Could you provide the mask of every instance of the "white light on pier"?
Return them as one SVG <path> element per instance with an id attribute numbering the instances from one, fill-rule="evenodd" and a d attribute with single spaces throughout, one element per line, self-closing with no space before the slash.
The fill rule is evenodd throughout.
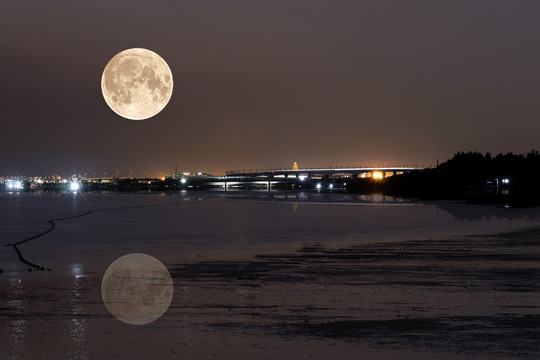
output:
<path id="1" fill-rule="evenodd" d="M 73 191 L 78 191 L 80 188 L 80 184 L 77 182 L 76 181 L 72 181 L 71 183 L 70 181 L 70 190 Z"/>
<path id="2" fill-rule="evenodd" d="M 8 181 L 7 184 L 7 188 L 10 190 L 18 190 L 23 189 L 23 185 L 21 181 L 17 181 L 18 180 L 14 181 Z"/>

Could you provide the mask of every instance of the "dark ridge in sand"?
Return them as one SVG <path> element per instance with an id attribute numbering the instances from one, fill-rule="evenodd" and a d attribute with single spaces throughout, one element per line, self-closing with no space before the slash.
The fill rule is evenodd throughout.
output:
<path id="1" fill-rule="evenodd" d="M 428 240 L 383 244 L 356 245 L 346 248 L 332 249 L 320 244 L 306 245 L 292 254 L 256 255 L 254 261 L 235 261 L 227 262 L 213 261 L 179 266 L 172 271 L 173 275 L 193 281 L 206 281 L 210 278 L 215 279 L 230 279 L 262 282 L 293 282 L 308 278 L 317 281 L 326 281 L 330 278 L 339 277 L 338 281 L 379 285 L 425 285 L 445 287 L 452 286 L 482 285 L 489 286 L 492 290 L 517 291 L 536 291 L 540 289 L 540 270 L 538 266 L 540 241 L 526 240 L 514 241 L 512 233 L 510 236 L 479 237 L 475 236 L 452 240 Z M 532 238 L 537 231 L 527 232 Z M 486 267 L 482 264 L 493 264 Z"/>

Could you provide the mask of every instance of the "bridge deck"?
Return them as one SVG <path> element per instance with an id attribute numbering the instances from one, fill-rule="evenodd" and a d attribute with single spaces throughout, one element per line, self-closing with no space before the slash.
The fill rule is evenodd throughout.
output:
<path id="1" fill-rule="evenodd" d="M 308 168 L 295 170 L 289 169 L 258 170 L 242 171 L 228 171 L 224 178 L 247 177 L 273 177 L 277 175 L 305 175 L 309 176 L 313 174 L 327 175 L 338 174 L 348 174 L 355 175 L 359 174 L 379 171 L 380 172 L 409 172 L 422 170 L 425 168 L 413 167 L 355 167 L 353 168 Z"/>

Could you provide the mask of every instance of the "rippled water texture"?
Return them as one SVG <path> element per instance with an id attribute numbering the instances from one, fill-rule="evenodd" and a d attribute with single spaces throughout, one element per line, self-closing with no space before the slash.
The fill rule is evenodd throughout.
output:
<path id="1" fill-rule="evenodd" d="M 16 244 L 21 256 L 36 267 L 23 263 L 12 246 L 0 246 L 0 358 L 5 359 L 166 359 L 330 359 L 538 359 L 540 331 L 540 208 L 510 209 L 445 202 L 424 203 L 382 196 L 262 192 L 258 193 L 81 194 L 0 194 L 1 245 Z M 149 254 L 162 262 L 171 274 L 174 290 L 172 302 L 166 313 L 153 323 L 137 326 L 123 323 L 110 314 L 103 303 L 100 289 L 104 272 L 117 258 L 132 253 Z"/>

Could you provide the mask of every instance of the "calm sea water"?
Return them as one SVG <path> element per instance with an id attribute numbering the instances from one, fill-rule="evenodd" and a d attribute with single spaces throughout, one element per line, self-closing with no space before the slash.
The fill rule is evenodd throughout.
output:
<path id="1" fill-rule="evenodd" d="M 540 221 L 540 208 L 517 209 L 446 202 L 424 202 L 374 195 L 299 193 L 212 193 L 187 192 L 181 193 L 94 194 L 82 193 L 0 193 L 0 238 L 3 245 L 24 241 L 50 228 L 50 219 L 58 219 L 53 231 L 18 246 L 25 259 L 47 269 L 29 272 L 12 247 L 0 246 L 1 324 L 0 358 L 151 358 L 182 358 L 328 358 L 336 351 L 344 358 L 414 358 L 431 358 L 435 352 L 446 358 L 509 358 L 511 350 L 474 349 L 487 339 L 474 338 L 472 351 L 465 346 L 454 348 L 443 339 L 459 340 L 481 330 L 463 327 L 465 323 L 482 324 L 482 317 L 502 314 L 527 315 L 487 306 L 494 292 L 511 307 L 538 312 L 538 289 L 497 289 L 498 279 L 487 285 L 476 275 L 467 275 L 462 269 L 522 268 L 533 281 L 539 275 L 527 254 L 539 255 L 537 242 L 526 236 L 528 249 L 516 251 L 511 243 L 492 240 L 522 231 L 535 231 Z M 114 260 L 131 252 L 152 255 L 164 263 L 173 276 L 175 296 L 170 309 L 162 318 L 147 326 L 128 326 L 111 317 L 102 304 L 99 288 L 103 273 Z M 453 316 L 477 316 L 455 326 L 447 317 Z M 523 359 L 539 355 L 519 342 Z M 420 334 L 440 334 L 440 339 L 420 341 Z M 456 298 L 450 295 L 457 287 L 467 292 Z M 507 259 L 520 255 L 519 265 Z M 402 326 L 404 316 L 415 321 Z M 419 341 L 415 346 L 406 341 L 407 337 Z M 382 323 L 355 323 L 359 321 L 386 321 Z M 513 327 L 514 334 L 521 334 L 521 327 Z M 456 338 L 448 337 L 450 326 Z"/>
<path id="2" fill-rule="evenodd" d="M 58 221 L 53 232 L 19 246 L 23 255 L 36 264 L 59 271 L 65 270 L 75 262 L 98 272 L 102 265 L 125 253 L 136 252 L 148 253 L 166 261 L 201 257 L 235 257 L 247 253 L 271 251 L 291 251 L 306 244 L 373 243 L 389 241 L 432 239 L 462 235 L 487 234 L 514 230 L 536 225 L 540 220 L 540 208 L 507 209 L 481 205 L 470 205 L 448 202 L 420 202 L 377 195 L 362 195 L 303 193 L 195 193 L 82 194 L 78 193 L 18 193 L 0 195 L 1 240 L 5 244 L 21 241 L 47 230 L 50 226 L 47 220 L 65 218 L 93 211 L 86 216 Z M 5 271 L 26 270 L 12 249 L 2 247 L 0 254 L 0 267 Z"/>

